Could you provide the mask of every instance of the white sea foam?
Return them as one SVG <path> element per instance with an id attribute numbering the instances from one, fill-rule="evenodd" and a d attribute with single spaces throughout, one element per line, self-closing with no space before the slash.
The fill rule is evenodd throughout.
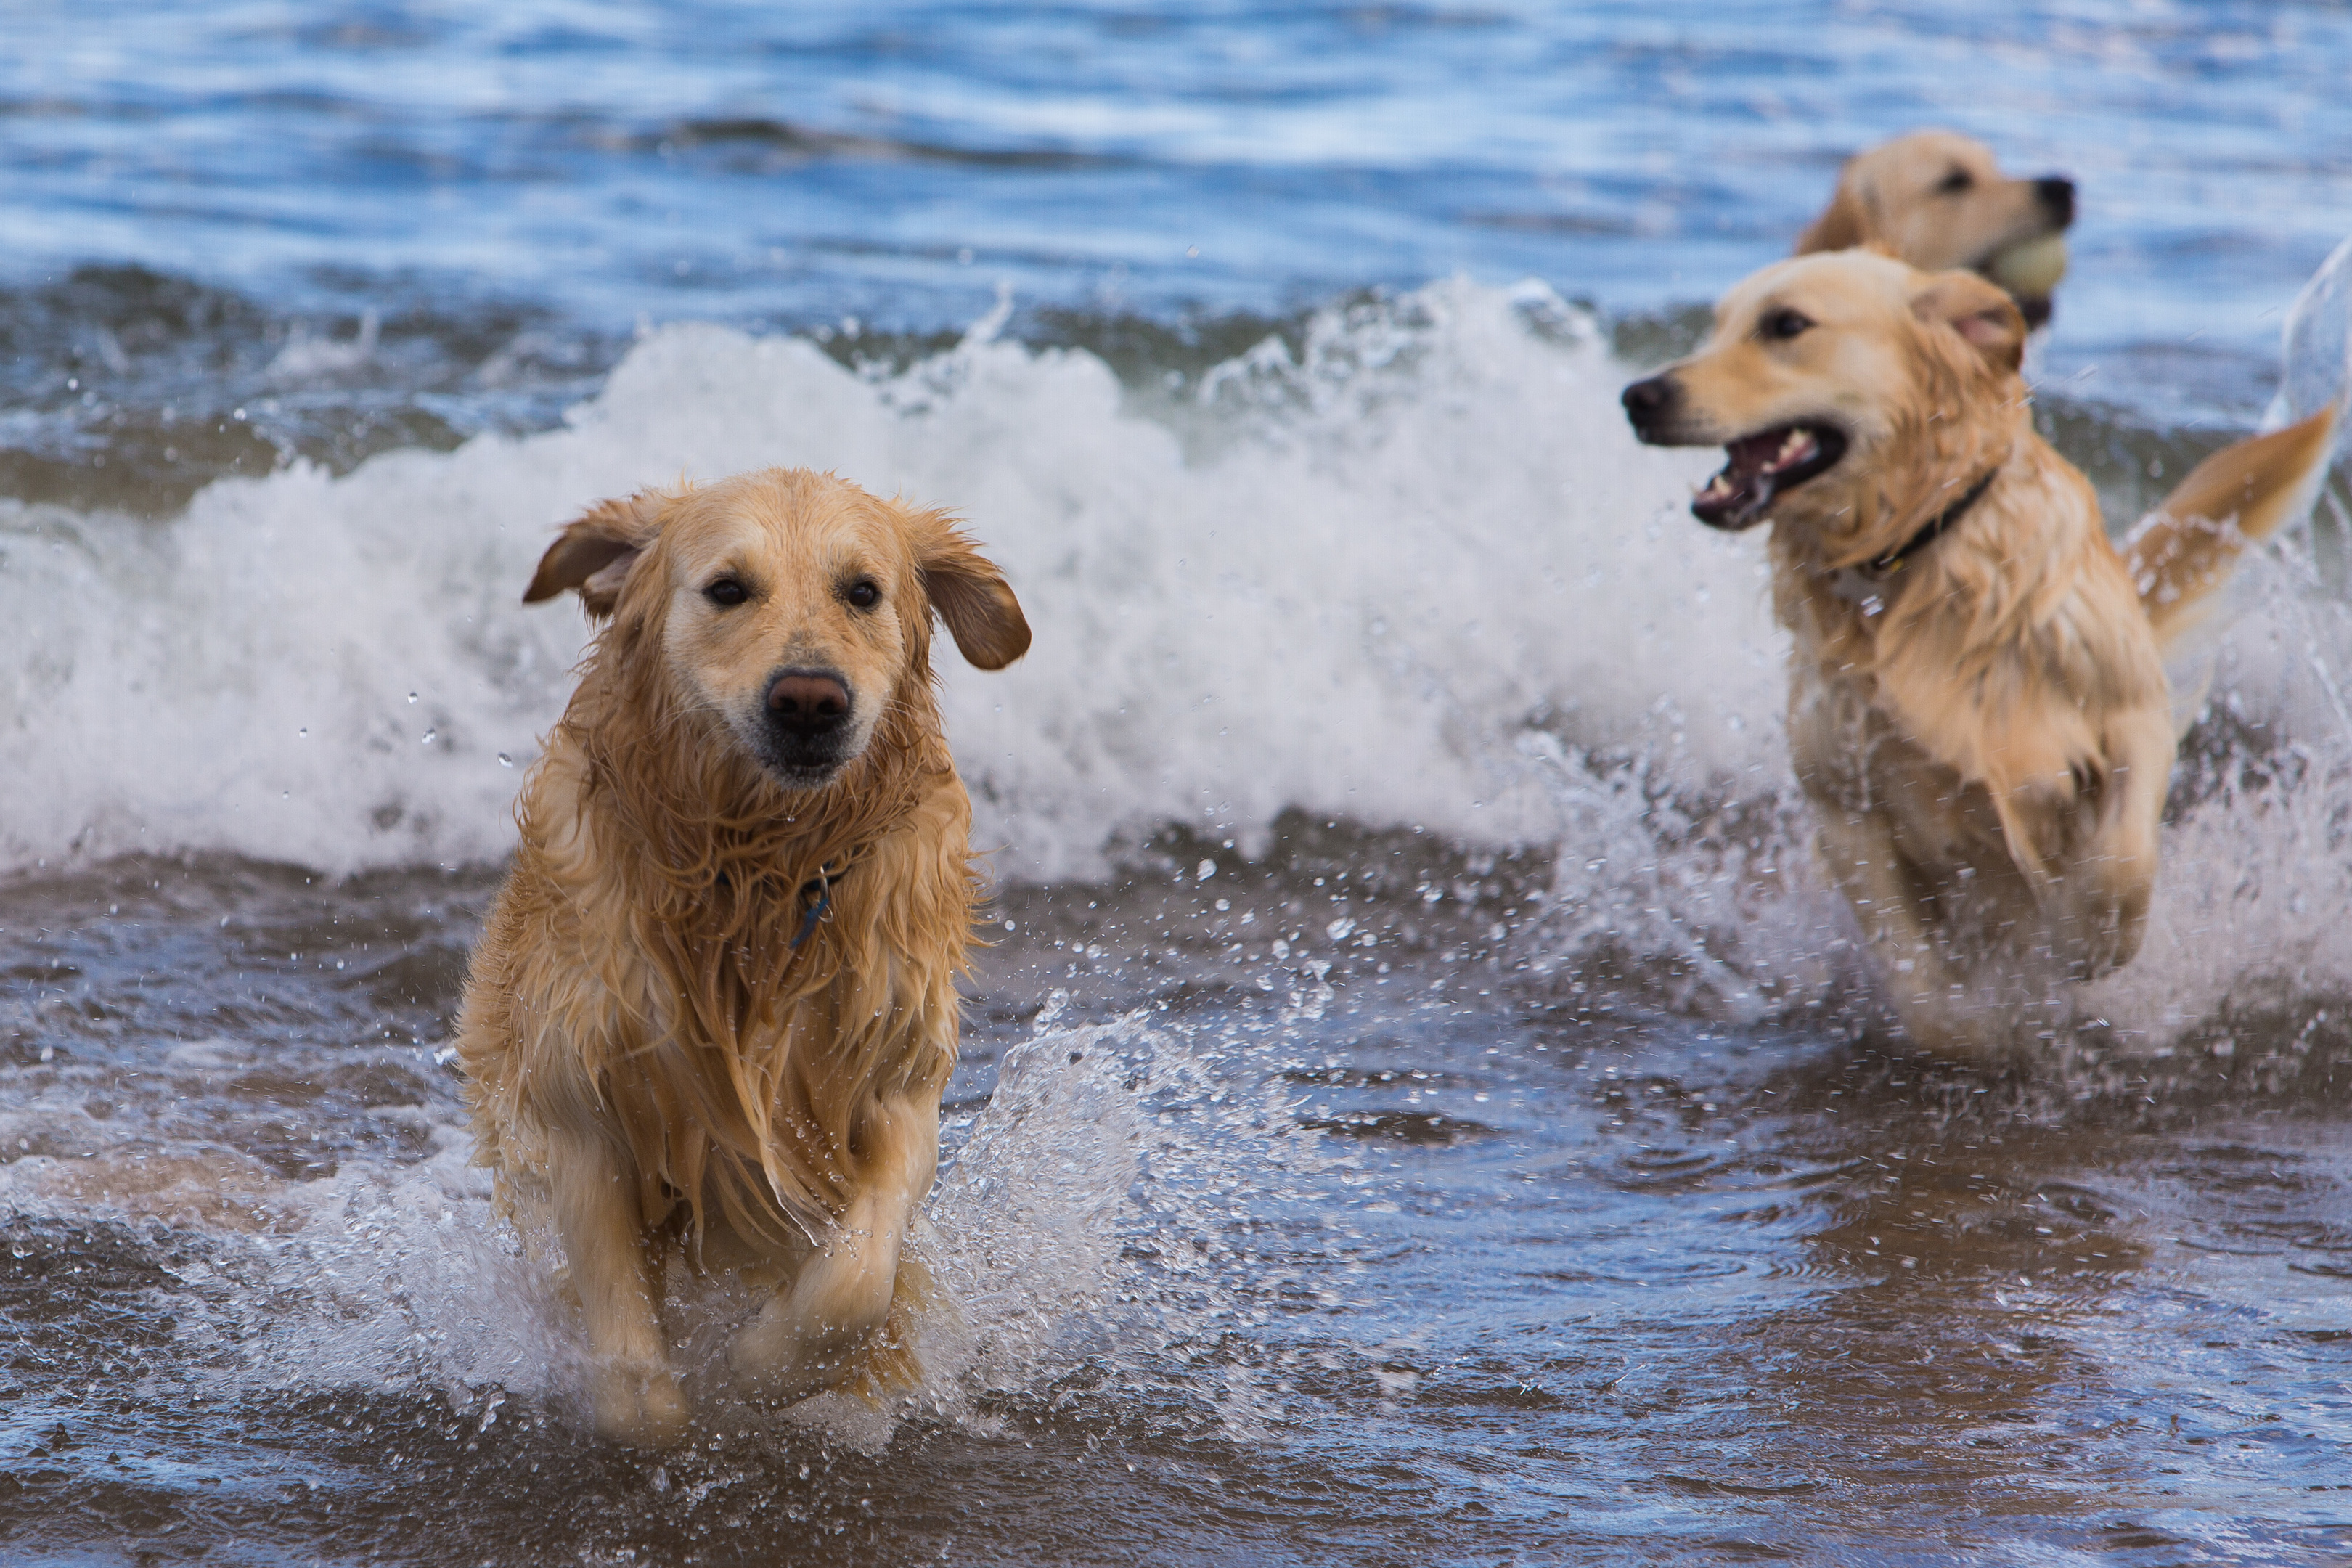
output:
<path id="1" fill-rule="evenodd" d="M 566 693 L 584 630 L 576 608 L 516 602 L 551 528 L 589 500 L 652 482 L 803 462 L 963 512 L 1021 593 L 1038 640 L 1021 665 L 986 676 L 948 659 L 947 721 L 976 803 L 976 839 L 1015 880 L 1097 876 L 1115 842 L 1175 820 L 1255 845 L 1286 806 L 1427 830 L 1463 844 L 1530 844 L 1558 851 L 1558 900 L 1529 959 L 1565 963 L 1603 942 L 1687 967 L 1694 1006 L 1753 1018 L 1830 980 L 1840 916 L 1811 879 L 1780 730 L 1784 637 L 1769 623 L 1760 542 L 1694 526 L 1682 500 L 1714 458 L 1636 446 L 1614 402 L 1624 376 L 1584 316 L 1537 285 L 1498 290 L 1457 280 L 1314 317 L 1296 351 L 1275 338 L 1202 377 L 1196 396 L 1146 416 L 1095 356 L 999 342 L 994 313 L 958 348 L 897 374 L 847 371 L 806 342 L 685 325 L 649 335 L 559 431 L 382 457 L 341 479 L 308 468 L 213 485 L 168 526 L 19 506 L 0 525 L 0 616 L 20 630 L 0 695 L 0 864 L 68 863 L 126 850 L 229 850 L 328 869 L 496 859 L 511 841 L 508 802 Z M 2299 535 L 2252 564 L 2238 596 L 2251 610 L 2218 638 L 2216 700 L 2305 750 L 2302 793 L 2221 822 L 2212 802 L 2172 832 L 2150 957 L 2179 975 L 2199 921 L 2222 921 L 2252 961 L 2308 949 L 2325 984 L 2347 984 L 2352 960 L 2275 900 L 2248 906 L 2251 881 L 2336 900 L 2352 637 Z M 2109 998 L 2138 1026 L 2203 1005 L 2186 993 L 2146 993 L 2145 960 Z M 1727 848 L 1698 822 L 1725 801 L 1752 825 Z"/>
<path id="2" fill-rule="evenodd" d="M 274 384 L 294 384 L 342 374 L 360 369 L 373 357 L 381 337 L 381 313 L 373 308 L 364 310 L 352 339 L 341 341 L 299 326 L 267 367 L 266 375 Z"/>
<path id="3" fill-rule="evenodd" d="M 167 527 L 19 507 L 0 532 L 0 616 L 17 630 L 0 703 L 5 861 L 215 847 L 340 871 L 383 864 L 495 859 L 510 839 L 506 804 L 567 689 L 583 625 L 568 605 L 524 610 L 517 595 L 553 526 L 593 499 L 684 474 L 710 479 L 764 463 L 811 464 L 964 512 L 1020 590 L 1039 636 L 1030 658 L 1002 676 L 950 671 L 949 724 L 979 805 L 978 837 L 1015 878 L 1087 874 L 1113 834 L 1174 819 L 1255 830 L 1287 805 L 1500 841 L 1541 830 L 1543 809 L 1495 742 L 1547 703 L 1586 731 L 1736 768 L 1769 763 L 1776 675 L 1753 550 L 1688 526 L 1676 500 L 1705 458 L 1637 447 L 1612 402 L 1622 378 L 1582 319 L 1547 296 L 1446 283 L 1392 305 L 1318 318 L 1297 358 L 1275 343 L 1220 371 L 1189 431 L 1132 415 L 1105 365 L 1084 352 L 1034 352 L 986 335 L 895 378 L 858 376 L 801 341 L 677 326 L 642 342 L 564 430 L 379 458 L 341 479 L 308 468 L 213 485 Z"/>

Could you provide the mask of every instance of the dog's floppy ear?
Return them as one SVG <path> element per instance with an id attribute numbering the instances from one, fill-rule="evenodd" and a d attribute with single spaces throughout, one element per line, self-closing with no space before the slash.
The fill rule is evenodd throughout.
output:
<path id="1" fill-rule="evenodd" d="M 966 659 L 977 668 L 997 670 L 1021 658 L 1031 645 L 1031 632 L 1018 601 L 1003 577 L 946 514 L 935 511 L 919 514 L 912 519 L 917 545 L 917 563 L 925 594 Z"/>
<path id="2" fill-rule="evenodd" d="M 568 589 L 576 589 L 589 616 L 601 618 L 612 615 L 631 568 L 657 536 L 663 510 L 672 498 L 655 491 L 641 491 L 629 498 L 603 500 L 565 527 L 543 556 L 522 598 L 525 604 L 541 603 Z"/>
<path id="3" fill-rule="evenodd" d="M 1859 158 L 1849 161 L 1843 172 L 1829 205 L 1801 234 L 1792 254 L 1801 255 L 1850 248 L 1864 242 L 1869 227 L 1866 210 L 1857 191 Z"/>
<path id="4" fill-rule="evenodd" d="M 2027 330 L 2021 310 L 2006 291 L 1973 272 L 1956 270 L 1931 275 L 1910 300 L 1914 315 L 1922 321 L 1948 325 L 1979 351 L 1996 369 L 2013 373 L 2021 367 Z"/>

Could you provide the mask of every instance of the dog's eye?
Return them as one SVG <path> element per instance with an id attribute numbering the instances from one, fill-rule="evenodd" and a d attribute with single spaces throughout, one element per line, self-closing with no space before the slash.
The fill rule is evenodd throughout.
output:
<path id="1" fill-rule="evenodd" d="M 1796 310 L 1784 308 L 1773 311 L 1765 317 L 1760 325 L 1761 334 L 1768 339 L 1781 340 L 1791 339 L 1804 332 L 1816 323 Z"/>
<path id="2" fill-rule="evenodd" d="M 1955 168 L 1935 187 L 1940 195 L 1956 195 L 1970 190 L 1975 183 L 1973 177 L 1967 170 Z"/>
<path id="3" fill-rule="evenodd" d="M 854 607 L 861 610 L 872 608 L 882 597 L 880 587 L 869 579 L 858 579 L 843 589 L 843 598 Z"/>
<path id="4" fill-rule="evenodd" d="M 705 596 L 715 605 L 724 607 L 738 605 L 749 598 L 748 591 L 740 582 L 731 577 L 722 577 L 709 584 L 704 590 Z"/>

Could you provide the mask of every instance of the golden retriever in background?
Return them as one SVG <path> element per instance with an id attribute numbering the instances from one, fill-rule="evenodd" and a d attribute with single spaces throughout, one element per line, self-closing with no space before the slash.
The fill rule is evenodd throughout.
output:
<path id="1" fill-rule="evenodd" d="M 2066 268 L 2063 234 L 2075 216 L 2075 185 L 2063 176 L 2019 179 L 2003 176 L 1990 150 L 1979 141 L 1947 131 L 1925 130 L 1902 136 L 1847 160 L 1828 207 L 1807 227 L 1795 247 L 1798 255 L 1876 245 L 1921 271 L 1969 268 L 2000 284 L 2016 300 L 2029 326 L 2041 326 L 2052 314 L 2052 294 Z"/>
<path id="2" fill-rule="evenodd" d="M 2107 540 L 2093 488 L 2035 432 L 2020 365 L 2027 325 L 2009 295 L 1970 271 L 1922 272 L 1882 253 L 1852 250 L 1775 263 L 1738 285 L 1717 305 L 1713 336 L 1698 352 L 1626 389 L 1622 399 L 1639 438 L 1654 445 L 1724 445 L 1728 463 L 1692 502 L 1701 521 L 1732 531 L 1769 521 L 1775 609 L 1794 636 L 1789 724 L 1796 773 L 1814 807 L 1824 868 L 1852 905 L 1906 1030 L 1922 1045 L 1996 1056 L 2046 1030 L 2060 982 L 2090 978 L 2127 962 L 2138 948 L 2158 864 L 2158 829 L 2176 745 L 2160 643 L 2224 576 L 2242 546 L 2292 516 L 2325 470 L 2330 416 L 2224 450 L 2191 473 L 2125 558 Z"/>
<path id="3" fill-rule="evenodd" d="M 705 488 L 603 502 L 561 531 L 523 596 L 530 604 L 572 589 L 602 629 L 518 806 L 521 842 L 470 968 L 457 1037 L 481 1162 L 496 1170 L 500 1204 L 529 1233 L 551 1224 L 585 1320 L 596 1423 L 611 1436 L 649 1444 L 676 1437 L 688 1416 L 658 1316 L 672 1253 L 774 1290 L 730 1350 L 737 1374 L 777 1401 L 915 1375 L 885 1326 L 924 1283 L 901 1245 L 934 1176 L 940 1094 L 952 1070 L 977 890 L 968 844 L 970 805 L 942 736 L 929 664 L 934 613 L 972 665 L 996 670 L 1025 652 L 1031 635 L 1013 591 L 946 515 L 881 500 L 829 474 L 770 468 Z"/>

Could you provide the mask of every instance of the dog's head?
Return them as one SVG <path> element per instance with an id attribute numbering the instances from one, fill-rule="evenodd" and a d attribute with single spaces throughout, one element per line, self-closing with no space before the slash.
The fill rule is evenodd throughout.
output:
<path id="1" fill-rule="evenodd" d="M 1891 548 L 2007 457 L 2027 415 L 2020 368 L 2026 325 L 2006 293 L 1969 271 L 1922 273 L 1882 254 L 1849 251 L 1777 262 L 1736 286 L 1717 307 L 1713 335 L 1696 353 L 1626 388 L 1622 399 L 1639 438 L 1654 446 L 1725 446 L 1727 464 L 1691 503 L 1695 515 L 1713 526 L 1737 531 L 1768 520 L 1804 533 L 1821 555 L 1866 559 Z"/>
<path id="2" fill-rule="evenodd" d="M 936 613 L 972 665 L 999 669 L 1027 651 L 1031 631 L 1006 581 L 943 513 L 880 499 L 839 478 L 805 469 L 766 469 L 676 493 L 650 492 L 602 503 L 566 527 L 543 557 L 523 599 L 531 604 L 575 589 L 592 618 L 613 617 L 623 657 L 658 659 L 677 709 L 709 716 L 784 788 L 805 790 L 824 786 L 866 750 L 885 712 L 929 681 L 929 618 Z"/>
<path id="3" fill-rule="evenodd" d="M 1847 161 L 1830 205 L 1799 239 L 1798 255 L 1876 244 L 1922 271 L 1971 268 L 2009 289 L 2030 325 L 2041 325 L 2051 314 L 2051 294 L 2066 266 L 2062 236 L 2074 216 L 2075 191 L 2072 181 L 2056 175 L 2021 180 L 2002 175 L 1990 149 L 1973 139 L 1943 131 L 1921 131 L 1885 143 Z"/>

